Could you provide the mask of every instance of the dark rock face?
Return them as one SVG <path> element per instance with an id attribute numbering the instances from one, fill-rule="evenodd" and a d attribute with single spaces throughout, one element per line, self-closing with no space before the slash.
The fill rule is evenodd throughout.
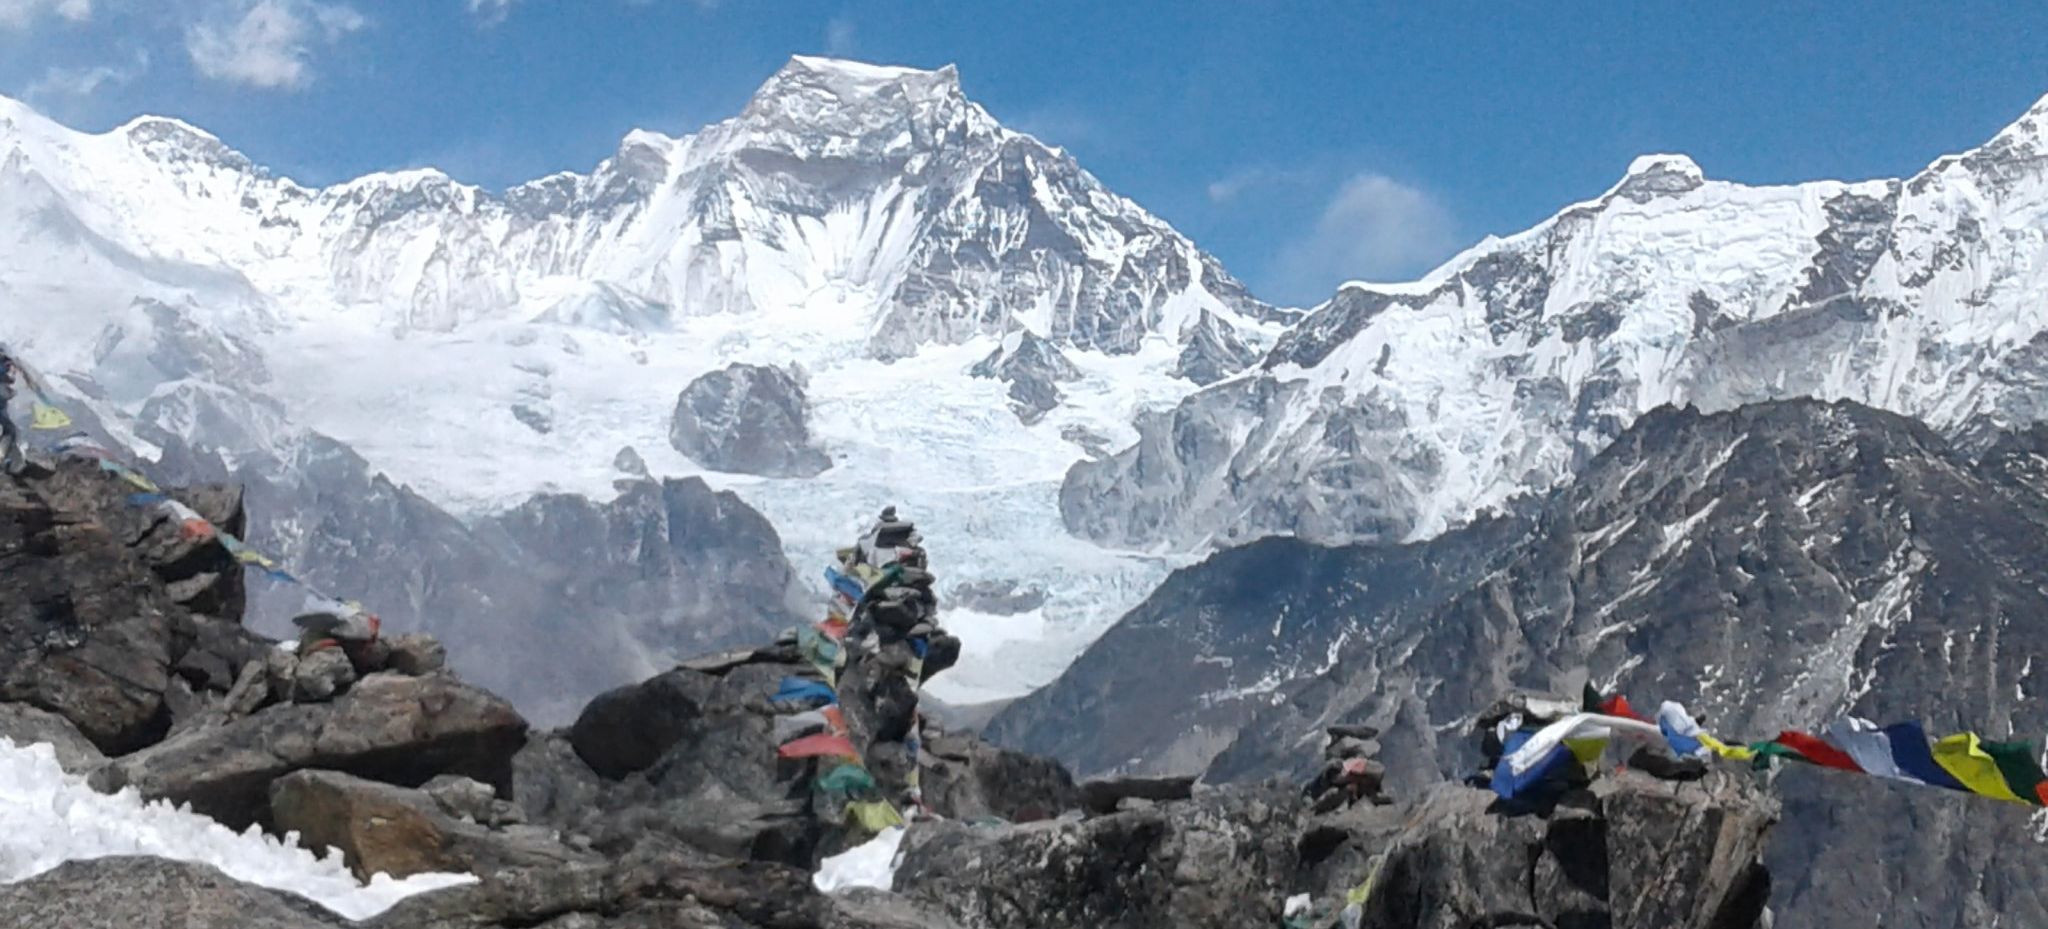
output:
<path id="1" fill-rule="evenodd" d="M 557 868 L 596 857 L 577 853 L 551 839 L 548 830 L 519 828 L 497 829 L 452 817 L 430 793 L 363 779 L 332 771 L 302 770 L 270 782 L 269 794 L 272 823 L 279 830 L 298 833 L 302 844 L 311 848 L 338 848 L 360 879 L 380 872 L 398 878 L 426 872 L 481 873 L 516 868 Z"/>
<path id="2" fill-rule="evenodd" d="M 67 718 L 101 750 L 118 753 L 145 745 L 172 726 L 178 695 L 226 691 L 250 645 L 237 626 L 244 597 L 240 566 L 209 540 L 185 537 L 176 523 L 153 510 L 124 502 L 134 489 L 89 465 L 64 462 L 47 479 L 0 481 L 0 635 L 8 643 L 0 662 L 0 699 L 29 703 Z M 187 492 L 223 532 L 241 529 L 240 494 L 218 488 Z"/>
<path id="3" fill-rule="evenodd" d="M 1231 326 L 1215 314 L 1204 309 L 1196 322 L 1183 336 L 1184 344 L 1173 373 L 1204 386 L 1214 383 L 1251 366 L 1258 358 L 1257 352 L 1244 342 Z"/>
<path id="4" fill-rule="evenodd" d="M 351 924 L 309 900 L 236 881 L 210 866 L 146 857 L 112 857 L 67 863 L 28 880 L 0 886 L 0 920 L 9 925 L 50 929 L 113 929 L 117 927 L 236 927 L 240 929 L 343 929 Z"/>
<path id="5" fill-rule="evenodd" d="M 1198 772 L 1233 741 L 1241 726 L 1270 705 L 1281 682 L 1312 677 L 1333 665 L 1336 653 L 1427 615 L 1501 563 L 1530 527 L 1524 521 L 1501 519 L 1422 543 L 1401 546 L 1326 548 L 1291 539 L 1268 539 L 1218 553 L 1200 565 L 1178 571 L 1094 643 L 1055 681 L 1007 706 L 983 731 L 991 741 L 1057 757 L 1085 775 L 1109 772 L 1150 774 Z M 1309 756 L 1320 731 L 1310 728 L 1260 734 L 1272 752 L 1284 757 Z"/>
<path id="6" fill-rule="evenodd" d="M 1085 820 L 991 827 L 946 823 L 921 824 L 908 835 L 895 887 L 967 926 L 979 929 L 1079 929 L 1109 925 L 1139 929 L 1276 925 L 1298 859 L 1293 839 L 1299 823 L 1298 797 L 1291 792 L 1235 791 L 1204 796 L 1191 802 Z"/>
<path id="7" fill-rule="evenodd" d="M 2008 436 L 1976 463 L 1915 422 L 1853 405 L 1796 401 L 1709 415 L 1669 408 L 1646 415 L 1565 488 L 1533 505 L 1532 528 L 1477 577 L 1424 611 L 1372 610 L 1325 674 L 1282 687 L 1248 719 L 1206 772 L 1211 782 L 1310 772 L 1302 743 L 1328 724 L 1354 722 L 1380 727 L 1389 784 L 1417 784 L 1460 774 L 1478 759 L 1465 745 L 1438 737 L 1509 689 L 1574 693 L 1588 675 L 1640 700 L 1681 699 L 1727 738 L 1758 738 L 1851 714 L 1877 720 L 1922 719 L 1933 729 L 1976 728 L 1997 739 L 2048 732 L 2028 658 L 2048 645 L 2048 596 L 2034 544 L 2048 524 L 2038 433 Z M 1777 780 L 1788 815 L 1772 851 L 1784 924 L 1829 928 L 1867 925 L 1879 913 L 1909 912 L 1938 926 L 1953 913 L 2048 919 L 2026 887 L 2048 878 L 2048 861 L 1993 850 L 2031 847 L 2024 809 L 1939 792 L 1891 787 L 1851 776 L 1796 769 Z M 1357 600 L 1340 607 L 1288 599 L 1253 569 L 1183 585 L 1182 590 L 1259 591 L 1286 611 L 1245 603 L 1230 611 L 1237 629 L 1339 627 L 1358 621 Z M 1102 673 L 1060 689 L 1093 695 L 1082 706 L 1194 704 L 1213 682 L 1189 674 L 1193 692 L 1138 674 L 1143 690 L 1122 691 Z M 1372 586 L 1384 551 L 1350 546 L 1311 590 Z M 1100 726 L 1093 758 L 1120 759 L 1151 753 L 1149 728 Z M 1214 596 L 1150 606 L 1162 617 L 1220 615 L 1232 600 Z M 1170 624 L 1150 635 L 1156 650 L 1202 635 Z M 1430 543 L 1481 550 L 1466 528 Z M 1197 572 L 1259 564 L 1220 556 Z M 1131 675 L 1151 658 L 1136 649 L 1119 663 Z"/>
<path id="8" fill-rule="evenodd" d="M 1325 889 L 1319 896 L 1334 910 L 1351 887 L 1367 886 L 1361 924 L 1374 929 L 1458 929 L 1475 926 L 1612 927 L 1616 929 L 1748 929 L 1759 924 L 1771 883 L 1759 860 L 1775 811 L 1772 804 L 1733 779 L 1717 776 L 1710 785 L 1667 785 L 1636 774 L 1602 779 L 1547 816 L 1507 816 L 1490 809 L 1491 792 L 1440 784 L 1414 809 L 1360 808 L 1321 824 L 1321 860 L 1311 863 L 1312 880 Z"/>
<path id="9" fill-rule="evenodd" d="M 1054 344 L 1026 329 L 1020 329 L 1007 335 L 997 349 L 968 371 L 973 377 L 998 379 L 1008 383 L 1012 411 L 1027 425 L 1039 421 L 1064 399 L 1057 383 L 1078 378 L 1081 374 Z"/>
<path id="10" fill-rule="evenodd" d="M 792 573 L 772 525 L 733 495 L 713 492 L 699 481 L 635 482 L 607 505 L 560 495 L 541 496 L 499 517 L 468 526 L 416 493 L 385 478 L 345 445 L 315 436 L 289 462 L 241 450 L 232 469 L 213 454 L 195 453 L 172 435 L 151 433 L 166 449 L 166 460 L 151 471 L 181 480 L 235 480 L 246 484 L 254 525 L 248 539 L 324 590 L 360 593 L 394 636 L 410 630 L 431 632 L 447 646 L 449 663 L 467 678 L 512 700 L 529 717 L 545 725 L 565 724 L 592 695 L 639 678 L 677 655 L 762 639 L 789 622 L 784 606 Z M 251 626 L 275 636 L 291 634 L 287 621 L 303 603 L 303 591 L 258 583 Z"/>
<path id="11" fill-rule="evenodd" d="M 71 723 L 63 717 L 22 703 L 0 703 L 0 735 L 20 746 L 50 744 L 59 764 L 68 773 L 85 775 L 105 763 L 105 756 Z"/>
<path id="12" fill-rule="evenodd" d="M 512 756 L 525 744 L 526 722 L 503 700 L 442 674 L 418 678 L 386 673 L 371 675 L 331 702 L 279 705 L 224 725 L 192 730 L 117 760 L 96 774 L 94 785 L 108 791 L 131 785 L 148 798 L 191 803 L 194 809 L 238 828 L 267 819 L 270 783 L 294 770 L 324 768 L 414 786 L 443 773 L 460 773 L 510 792 Z"/>
<path id="13" fill-rule="evenodd" d="M 680 394 L 670 432 L 670 444 L 696 462 L 721 471 L 776 477 L 812 477 L 830 468 L 831 459 L 810 443 L 807 402 L 799 380 L 780 368 L 735 363 L 692 380 Z"/>

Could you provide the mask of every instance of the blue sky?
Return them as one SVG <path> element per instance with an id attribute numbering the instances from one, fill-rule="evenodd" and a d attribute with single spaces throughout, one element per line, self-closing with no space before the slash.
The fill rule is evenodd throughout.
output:
<path id="1" fill-rule="evenodd" d="M 318 184 L 377 169 L 431 164 L 492 189 L 560 169 L 588 170 L 633 126 L 680 134 L 729 115 L 793 52 L 931 67 L 956 62 L 968 93 L 1005 122 L 1068 148 L 1106 183 L 1175 223 L 1271 300 L 1312 303 L 1345 278 L 1409 278 L 1485 234 L 1514 232 L 1612 184 L 1636 154 L 1673 150 L 1693 155 L 1710 175 L 1756 183 L 1898 175 L 1985 139 L 2048 92 L 2048 4 L 1724 3 L 1377 4 L 1274 0 L 826 3 L 719 0 L 0 0 L 0 89 L 80 128 L 105 129 L 143 111 L 178 115 L 213 131 L 263 164 Z"/>

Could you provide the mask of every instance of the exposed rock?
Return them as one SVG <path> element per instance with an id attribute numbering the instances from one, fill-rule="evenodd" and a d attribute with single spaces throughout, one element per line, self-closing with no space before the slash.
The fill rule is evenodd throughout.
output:
<path id="1" fill-rule="evenodd" d="M 339 646 L 318 649 L 300 656 L 293 668 L 291 698 L 292 702 L 315 703 L 332 700 L 356 681 L 356 671 L 348 655 Z"/>
<path id="2" fill-rule="evenodd" d="M 613 465 L 615 469 L 630 476 L 644 478 L 650 476 L 648 464 L 636 449 L 631 446 L 626 446 L 621 448 L 614 458 Z"/>
<path id="3" fill-rule="evenodd" d="M 1125 800 L 1138 799 L 1155 802 L 1183 800 L 1192 798 L 1194 776 L 1178 777 L 1129 777 L 1088 780 L 1079 787 L 1085 808 L 1096 815 L 1116 812 Z"/>
<path id="4" fill-rule="evenodd" d="M 193 609 L 213 609 L 237 619 L 243 597 L 239 568 L 220 546 L 189 537 L 152 510 L 126 505 L 130 487 L 96 468 L 66 460 L 41 479 L 0 481 L 0 641 L 0 700 L 29 703 L 66 717 L 103 752 L 131 751 L 161 736 L 173 722 L 166 698 L 172 672 L 190 652 L 202 652 L 179 671 L 201 691 L 226 691 L 239 664 L 218 621 L 192 616 Z M 240 524 L 239 495 L 203 489 L 183 492 L 222 519 L 222 529 Z M 175 585 L 183 602 L 168 592 Z"/>
<path id="5" fill-rule="evenodd" d="M 554 868 L 589 859 L 552 840 L 545 830 L 522 829 L 502 831 L 452 817 L 435 797 L 423 791 L 367 780 L 332 771 L 301 770 L 271 782 L 269 789 L 272 824 L 279 830 L 298 833 L 302 844 L 315 849 L 332 847 L 342 850 L 350 867 L 362 878 L 381 872 L 398 878 L 426 872 L 484 873 L 517 868 Z"/>
<path id="6" fill-rule="evenodd" d="M 1709 784 L 1675 786 L 1628 773 L 1598 780 L 1592 790 L 1572 794 L 1549 815 L 1506 815 L 1493 809 L 1494 794 L 1457 785 L 1438 785 L 1412 809 L 1361 807 L 1322 823 L 1311 874 L 1325 909 L 1336 910 L 1352 887 L 1368 886 L 1362 924 L 1373 929 L 1462 929 L 1473 926 L 1611 926 L 1615 929 L 1747 929 L 1758 924 L 1771 883 L 1760 862 L 1765 838 L 1776 816 L 1776 806 L 1733 777 L 1718 776 Z"/>
<path id="7" fill-rule="evenodd" d="M 105 763 L 106 758 L 69 720 L 55 714 L 20 703 L 0 703 L 0 737 L 12 741 L 17 747 L 41 743 L 51 745 L 60 766 L 71 774 L 86 774 Z"/>
<path id="8" fill-rule="evenodd" d="M 1193 929 L 1277 925 L 1297 862 L 1294 840 L 1299 823 L 1298 798 L 1292 792 L 1235 791 L 1206 794 L 1194 800 L 1078 821 L 1064 820 L 1023 825 L 973 826 L 955 822 L 920 823 L 907 836 L 895 888 L 967 925 L 984 929 L 1094 929 L 1106 925 L 1140 929 Z"/>
<path id="9" fill-rule="evenodd" d="M 1183 346 L 1173 373 L 1205 386 L 1246 369 L 1258 360 L 1258 353 L 1243 341 L 1234 329 L 1219 316 L 1204 309 L 1194 325 L 1182 334 Z"/>
<path id="10" fill-rule="evenodd" d="M 972 377 L 999 379 L 1008 383 L 1012 411 L 1026 424 L 1036 423 L 1061 402 L 1063 395 L 1057 383 L 1080 378 L 1080 372 L 1055 345 L 1027 329 L 1020 328 L 1005 336 L 998 348 L 968 370 Z"/>
<path id="11" fill-rule="evenodd" d="M 775 367 L 734 364 L 698 377 L 680 393 L 670 432 L 671 445 L 701 465 L 723 471 L 777 477 L 812 477 L 831 467 L 831 458 L 811 445 L 807 405 L 802 386 L 789 373 Z"/>
<path id="12" fill-rule="evenodd" d="M 607 785 L 577 754 L 565 735 L 558 732 L 534 733 L 513 759 L 514 779 L 513 796 L 527 821 L 572 830 L 598 811 Z"/>
<path id="13" fill-rule="evenodd" d="M 423 633 L 408 633 L 384 640 L 388 649 L 386 668 L 410 676 L 421 676 L 440 670 L 446 666 L 446 649 L 438 639 Z"/>
<path id="14" fill-rule="evenodd" d="M 636 684 L 610 690 L 590 702 L 567 734 L 579 757 L 599 775 L 614 779 L 649 768 L 679 740 L 692 731 L 692 725 L 721 701 L 719 679 L 698 671 L 677 669 Z"/>
<path id="15" fill-rule="evenodd" d="M 310 900 L 236 881 L 210 866 L 149 857 L 125 856 L 69 862 L 35 877 L 0 887 L 0 924 L 41 929 L 155 929 L 159 927 L 234 927 L 238 929 L 344 929 L 351 924 Z"/>
<path id="16" fill-rule="evenodd" d="M 991 817 L 1018 822 L 1050 818 L 1080 805 L 1081 794 L 1069 772 L 1052 759 L 1006 750 L 967 736 L 944 736 L 929 739 L 923 747 L 927 756 L 920 780 L 924 798 L 934 811 L 947 818 L 972 821 Z"/>
<path id="17" fill-rule="evenodd" d="M 472 779 L 455 775 L 439 775 L 428 781 L 419 789 L 432 798 L 442 811 L 450 816 L 489 826 L 499 825 L 497 805 L 501 803 L 492 787 Z M 517 766 L 515 761 L 515 791 L 517 784 Z"/>
<path id="18" fill-rule="evenodd" d="M 331 703 L 275 705 L 225 725 L 189 731 L 163 743 L 120 758 L 96 773 L 93 784 L 106 791 L 132 785 L 146 797 L 191 803 L 195 809 L 238 828 L 266 818 L 269 782 L 301 768 L 325 768 L 398 784 L 417 785 L 443 773 L 463 774 L 508 792 L 511 782 L 511 757 L 524 743 L 526 724 L 503 700 L 442 674 L 416 678 L 384 673 L 369 676 Z"/>

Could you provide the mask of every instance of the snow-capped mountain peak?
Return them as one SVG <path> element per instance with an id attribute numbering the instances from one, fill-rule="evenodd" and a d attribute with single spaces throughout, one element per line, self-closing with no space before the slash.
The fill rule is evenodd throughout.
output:
<path id="1" fill-rule="evenodd" d="M 1291 533 L 1327 540 L 1424 538 L 1559 482 L 1647 410 L 1669 402 L 1717 409 L 1777 398 L 1849 399 L 1918 417 L 1956 435 L 2026 423 L 2048 413 L 2048 196 L 2048 100 L 1987 142 L 1907 179 L 1756 186 L 1711 179 L 1683 155 L 1638 158 L 1616 186 L 1521 233 L 1482 242 L 1412 285 L 1349 285 L 1281 338 L 1255 375 L 1218 383 L 1150 424 L 1139 444 L 1113 458 L 1077 464 L 1062 495 L 1069 528 L 1115 544 L 1202 546 L 1220 539 Z"/>

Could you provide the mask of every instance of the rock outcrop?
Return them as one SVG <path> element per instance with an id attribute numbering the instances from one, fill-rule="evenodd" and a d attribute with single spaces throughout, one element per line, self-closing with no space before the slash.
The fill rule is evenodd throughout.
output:
<path id="1" fill-rule="evenodd" d="M 831 458 L 811 444 L 808 405 L 800 380 L 781 368 L 738 363 L 706 374 L 689 383 L 680 394 L 671 425 L 670 440 L 673 447 L 700 464 L 721 471 L 775 477 L 813 477 L 831 467 Z"/>
<path id="2" fill-rule="evenodd" d="M 1505 815 L 1494 809 L 1492 792 L 1439 784 L 1412 807 L 1358 807 L 1318 823 L 1304 838 L 1313 902 L 1327 919 L 1358 899 L 1362 926 L 1372 929 L 1462 929 L 1475 926 L 1606 926 L 1615 929 L 1750 929 L 1762 920 L 1771 882 L 1760 860 L 1776 806 L 1735 777 L 1717 776 L 1706 782 L 1679 785 L 1625 772 L 1597 781 L 1590 791 L 1579 791 L 1546 815 Z"/>
<path id="3" fill-rule="evenodd" d="M 195 730 L 119 758 L 96 773 L 94 783 L 105 791 L 134 786 L 146 797 L 179 802 L 236 827 L 267 820 L 270 783 L 294 771 L 309 768 L 336 770 L 399 784 L 418 785 L 446 772 L 466 775 L 510 792 L 513 755 L 523 746 L 527 725 L 507 702 L 443 673 L 417 678 L 388 672 L 370 675 L 332 702 L 281 704 L 228 724 Z"/>
<path id="4" fill-rule="evenodd" d="M 993 378 L 1007 383 L 1011 409 L 1026 425 L 1038 422 L 1064 399 L 1058 383 L 1079 378 L 1081 373 L 1054 344 L 1027 329 L 1019 329 L 1005 336 L 996 350 L 969 369 L 970 375 L 979 378 Z M 1191 345 L 1188 350 L 1193 353 L 1197 348 Z"/>
<path id="5" fill-rule="evenodd" d="M 225 693 L 255 645 L 236 626 L 245 597 L 240 566 L 208 537 L 197 537 L 151 508 L 126 505 L 135 490 L 85 462 L 58 463 L 48 477 L 32 481 L 0 480 L 0 673 L 0 700 L 30 704 L 66 718 L 103 752 L 130 751 L 163 736 L 181 713 L 198 710 L 204 695 Z M 221 531 L 238 531 L 243 519 L 237 492 L 215 488 L 186 492 Z"/>
<path id="6" fill-rule="evenodd" d="M 490 822 L 493 800 L 489 787 L 471 781 L 483 790 L 484 821 L 457 815 L 436 794 L 324 770 L 302 770 L 272 781 L 269 786 L 270 820 L 277 829 L 297 833 L 306 847 L 341 849 L 349 866 L 363 879 L 380 873 L 400 878 L 426 872 L 483 873 L 522 868 L 559 868 L 581 861 L 596 861 L 595 856 L 580 854 L 554 840 L 553 831 L 509 822 Z"/>

